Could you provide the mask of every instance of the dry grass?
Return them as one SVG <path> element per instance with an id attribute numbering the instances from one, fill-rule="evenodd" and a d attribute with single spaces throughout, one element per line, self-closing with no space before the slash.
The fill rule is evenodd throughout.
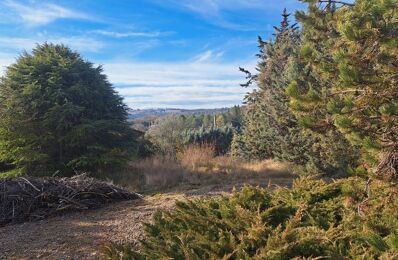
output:
<path id="1" fill-rule="evenodd" d="M 133 190 L 142 192 L 155 190 L 166 189 L 177 185 L 182 182 L 184 174 L 184 170 L 172 157 L 166 156 L 155 156 L 153 157 L 140 160 L 132 161 L 126 170 L 110 177 L 114 181 L 118 184 Z"/>
<path id="2" fill-rule="evenodd" d="M 206 144 L 199 145 L 190 145 L 186 147 L 181 152 L 177 154 L 177 159 L 180 163 L 182 167 L 191 171 L 195 172 L 199 170 L 203 167 L 211 167 L 213 160 L 215 156 L 215 149 L 214 145 Z"/>
<path id="3" fill-rule="evenodd" d="M 192 185 L 196 186 L 207 185 L 224 185 L 236 183 L 242 184 L 247 183 L 254 185 L 265 185 L 269 183 L 286 184 L 288 185 L 294 177 L 289 170 L 289 165 L 271 160 L 261 161 L 248 161 L 238 160 L 228 156 L 220 156 L 214 157 L 215 148 L 210 145 L 202 145 L 198 146 L 189 146 L 177 155 L 177 159 L 169 156 L 156 156 L 154 157 L 132 162 L 127 170 L 111 177 L 118 184 L 126 187 L 132 190 L 145 193 L 162 191 L 184 185 Z"/>
<path id="4" fill-rule="evenodd" d="M 256 173 L 265 173 L 270 174 L 274 171 L 279 177 L 282 172 L 290 175 L 288 172 L 288 166 L 287 164 L 271 160 L 255 161 L 247 161 L 241 160 L 228 156 L 215 156 L 215 150 L 214 146 L 207 144 L 203 145 L 190 145 L 178 156 L 181 166 L 185 169 L 191 172 L 207 174 L 218 174 L 241 175 L 246 175 Z"/>

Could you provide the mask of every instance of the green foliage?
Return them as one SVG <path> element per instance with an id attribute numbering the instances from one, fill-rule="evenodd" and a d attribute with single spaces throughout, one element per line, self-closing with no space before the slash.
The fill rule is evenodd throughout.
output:
<path id="1" fill-rule="evenodd" d="M 250 77 L 251 82 L 255 82 L 258 88 L 246 97 L 247 107 L 242 131 L 234 136 L 232 155 L 253 159 L 266 159 L 270 158 L 292 162 L 307 173 L 320 173 L 333 174 L 346 172 L 349 167 L 357 167 L 358 151 L 348 143 L 344 136 L 335 129 L 327 129 L 320 134 L 306 130 L 318 126 L 320 122 L 312 113 L 323 100 L 323 88 L 317 85 L 323 82 L 317 82 L 317 78 L 307 78 L 308 66 L 304 63 L 303 58 L 314 54 L 313 45 L 302 43 L 302 34 L 295 25 L 291 26 L 288 20 L 289 16 L 285 9 L 281 26 L 276 28 L 275 40 L 271 42 L 264 42 L 259 38 L 260 47 L 259 62 L 257 68 L 260 74 Z M 334 111 L 338 109 L 338 104 L 329 103 L 328 110 Z M 322 113 L 321 109 L 316 112 Z M 310 62 L 313 58 L 308 58 Z"/>
<path id="2" fill-rule="evenodd" d="M 226 126 L 219 128 L 214 128 L 212 127 L 207 129 L 203 128 L 197 129 L 187 130 L 181 133 L 181 145 L 200 144 L 209 144 L 214 145 L 216 155 L 221 155 L 225 154 L 229 152 L 233 136 L 233 128 Z"/>
<path id="3" fill-rule="evenodd" d="M 398 58 L 398 47 L 395 43 L 398 23 L 398 5 L 396 1 L 375 0 L 357 0 L 352 9 L 343 13 L 341 18 L 338 22 L 337 30 L 340 35 L 336 44 L 340 47 L 340 51 L 335 53 L 335 62 L 344 65 L 339 70 L 339 78 L 335 82 L 333 90 L 336 94 L 335 100 L 344 96 L 352 101 L 352 105 L 345 112 L 349 114 L 351 119 L 351 124 L 344 129 L 346 136 L 356 132 L 361 137 L 352 141 L 361 147 L 365 157 L 374 157 L 388 151 L 398 156 L 398 115 L 397 111 L 398 95 L 397 79 L 398 69 L 396 62 Z M 398 170 L 398 162 L 385 167 L 392 167 Z M 383 159 L 378 159 L 375 163 L 380 164 Z M 369 146 L 369 140 L 373 140 L 373 145 Z M 378 173 L 384 173 L 382 167 Z M 333 116 L 342 116 L 338 113 Z M 383 128 L 383 134 L 379 133 Z"/>
<path id="4" fill-rule="evenodd" d="M 239 192 L 235 192 L 232 197 L 226 197 L 183 202 L 177 202 L 175 210 L 168 212 L 159 212 L 154 216 L 153 223 L 146 225 L 146 238 L 141 245 L 138 258 L 147 259 L 283 259 L 328 257 L 333 259 L 398 257 L 398 213 L 397 187 L 383 182 L 375 181 L 368 186 L 369 193 L 365 193 L 366 181 L 358 178 L 353 178 L 328 184 L 322 181 L 305 178 L 296 180 L 292 189 L 280 188 L 274 191 L 251 187 L 245 187 Z M 138 259 L 133 257 L 125 259 Z"/>
<path id="5" fill-rule="evenodd" d="M 327 182 L 303 177 L 295 181 L 293 188 L 279 188 L 273 191 L 249 187 L 228 197 L 205 199 L 177 203 L 175 210 L 156 214 L 152 223 L 146 225 L 146 238 L 142 243 L 138 257 L 149 259 L 300 259 L 308 258 L 353 259 L 398 259 L 398 188 L 396 183 L 369 177 L 369 170 L 378 164 L 377 173 L 396 177 L 398 169 L 397 54 L 398 4 L 396 0 L 357 0 L 350 4 L 345 4 L 341 1 L 301 0 L 308 4 L 308 11 L 298 11 L 295 16 L 301 24 L 301 35 L 288 25 L 286 12 L 281 27 L 277 27 L 274 42 L 265 43 L 260 38 L 259 74 L 254 76 L 242 68 L 248 75 L 249 83 L 256 82 L 259 88 L 247 96 L 247 109 L 242 131 L 234 137 L 232 144 L 236 153 L 241 153 L 250 158 L 274 158 L 294 162 L 303 167 L 306 173 L 339 171 L 368 178 L 354 177 Z"/>
<path id="6" fill-rule="evenodd" d="M 148 130 L 145 134 L 146 139 L 148 140 L 156 146 L 157 146 L 162 153 L 174 154 L 176 150 L 176 145 L 180 143 L 180 134 L 186 129 L 185 120 L 184 122 L 185 117 L 181 116 L 166 116 L 168 117 L 158 118 L 152 126 Z"/>
<path id="7" fill-rule="evenodd" d="M 67 175 L 79 171 L 97 172 L 122 167 L 135 151 L 134 133 L 126 122 L 126 107 L 107 80 L 100 67 L 94 67 L 92 63 L 84 61 L 79 54 L 62 45 L 45 44 L 33 48 L 32 54 L 24 53 L 18 58 L 16 63 L 8 67 L 5 75 L 0 81 L 0 161 L 13 166 L 13 173 L 18 174 L 45 175 L 57 173 L 61 175 Z"/>
<path id="8" fill-rule="evenodd" d="M 242 122 L 243 113 L 241 107 L 235 106 L 227 112 L 212 115 L 206 114 L 194 114 L 188 115 L 170 116 L 157 119 L 153 125 L 149 129 L 146 134 L 146 138 L 160 148 L 161 152 L 170 154 L 174 154 L 180 147 L 192 144 L 203 144 L 205 143 L 214 145 L 216 150 L 216 154 L 225 154 L 230 151 L 231 144 L 234 133 L 240 129 Z"/>
<path id="9" fill-rule="evenodd" d="M 235 136 L 244 145 L 239 147 L 240 152 L 233 151 L 234 155 L 241 153 L 241 157 L 260 159 L 268 158 L 297 157 L 296 150 L 289 145 L 292 139 L 296 138 L 298 133 L 296 121 L 288 107 L 288 98 L 284 91 L 293 92 L 295 91 L 293 82 L 285 91 L 291 76 L 291 67 L 294 62 L 295 54 L 300 41 L 300 34 L 295 26 L 290 25 L 288 20 L 290 15 L 286 10 L 282 13 L 283 19 L 280 26 L 275 28 L 275 40 L 271 42 L 264 42 L 259 36 L 259 44 L 260 52 L 258 55 L 259 59 L 257 69 L 259 73 L 253 76 L 242 68 L 241 70 L 250 76 L 250 81 L 245 86 L 252 82 L 257 84 L 258 89 L 255 90 L 246 97 L 247 106 L 244 121 L 243 128 L 240 136 Z"/>
<path id="10" fill-rule="evenodd" d="M 398 100 L 397 77 L 398 73 L 396 61 L 398 56 L 398 48 L 396 39 L 398 22 L 398 6 L 396 0 L 358 0 L 350 5 L 337 5 L 330 0 L 330 4 L 321 4 L 317 1 L 303 0 L 309 4 L 308 12 L 300 11 L 295 14 L 303 29 L 303 41 L 300 54 L 300 61 L 304 68 L 303 72 L 296 75 L 287 91 L 291 99 L 292 109 L 301 122 L 303 126 L 321 134 L 327 131 L 334 131 L 351 144 L 346 146 L 352 151 L 360 150 L 361 160 L 368 170 L 372 170 L 385 177 L 395 177 L 398 170 L 398 164 L 396 159 L 398 155 L 398 114 L 397 106 Z M 310 91 L 315 90 L 316 95 Z"/>

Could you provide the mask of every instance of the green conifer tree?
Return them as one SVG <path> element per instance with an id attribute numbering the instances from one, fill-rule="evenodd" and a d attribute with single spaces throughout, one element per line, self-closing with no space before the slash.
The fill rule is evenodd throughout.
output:
<path id="1" fill-rule="evenodd" d="M 289 83 L 300 77 L 308 77 L 304 72 L 306 67 L 301 60 L 300 54 L 301 42 L 301 34 L 295 25 L 290 25 L 288 19 L 289 15 L 286 10 L 282 14 L 283 18 L 280 27 L 275 27 L 275 40 L 271 42 L 265 42 L 260 38 L 260 51 L 258 68 L 259 74 L 255 75 L 247 73 L 250 80 L 247 84 L 257 83 L 258 88 L 247 97 L 247 111 L 243 130 L 241 136 L 237 135 L 233 147 L 238 147 L 240 151 L 244 153 L 245 157 L 261 159 L 268 158 L 274 158 L 285 161 L 293 162 L 298 165 L 305 166 L 306 170 L 315 173 L 321 172 L 334 174 L 345 169 L 356 160 L 356 154 L 347 148 L 348 144 L 339 132 L 326 132 L 321 135 L 306 130 L 291 110 L 289 97 L 291 88 Z M 311 82 L 319 83 L 314 77 Z"/>
<path id="2" fill-rule="evenodd" d="M 305 73 L 300 74 L 292 83 L 287 91 L 292 98 L 291 106 L 295 111 L 302 125 L 324 135 L 327 132 L 342 136 L 353 145 L 361 148 L 362 164 L 369 169 L 374 168 L 378 173 L 390 177 L 397 174 L 398 167 L 396 162 L 397 154 L 397 63 L 397 1 L 381 1 L 359 0 L 353 4 L 336 1 L 327 1 L 326 7 L 324 1 L 304 1 L 309 3 L 309 13 L 298 12 L 297 17 L 303 25 L 304 39 L 301 55 Z"/>
<path id="3" fill-rule="evenodd" d="M 58 172 L 62 175 L 71 174 L 77 171 L 86 171 L 95 172 L 109 170 L 123 165 L 130 157 L 135 148 L 134 133 L 126 121 L 127 113 L 121 97 L 117 95 L 104 75 L 101 67 L 96 67 L 91 63 L 83 60 L 79 54 L 62 45 L 45 44 L 36 47 L 31 54 L 25 52 L 18 58 L 16 63 L 8 67 L 5 75 L 0 81 L 0 160 L 12 165 L 14 173 L 19 174 L 45 175 Z"/>
<path id="4" fill-rule="evenodd" d="M 398 2 L 393 0 L 357 0 L 355 5 L 342 15 L 337 27 L 340 36 L 333 53 L 338 70 L 339 76 L 334 85 L 330 102 L 333 106 L 332 113 L 335 125 L 352 143 L 361 147 L 363 158 L 376 172 L 384 177 L 390 178 L 398 175 L 398 37 Z"/>
<path id="5" fill-rule="evenodd" d="M 318 158 L 320 163 L 328 168 L 327 164 L 330 164 L 332 170 L 341 169 L 345 172 L 358 166 L 358 162 L 359 152 L 357 148 L 349 143 L 344 136 L 333 124 L 333 119 L 328 111 L 330 110 L 329 101 L 333 85 L 335 80 L 338 76 L 338 70 L 333 58 L 332 50 L 336 45 L 339 34 L 337 31 L 337 23 L 341 16 L 347 9 L 347 5 L 334 1 L 302 0 L 308 3 L 308 11 L 297 11 L 296 16 L 297 20 L 301 23 L 302 29 L 302 42 L 298 54 L 296 69 L 291 82 L 286 89 L 286 93 L 290 96 L 289 106 L 296 116 L 299 126 L 305 129 L 304 131 L 313 137 L 314 143 L 312 150 L 315 158 Z"/>
<path id="6" fill-rule="evenodd" d="M 245 122 L 243 132 L 247 153 L 252 157 L 262 159 L 275 157 L 280 158 L 284 157 L 283 143 L 286 136 L 290 134 L 289 130 L 294 124 L 294 119 L 292 114 L 288 112 L 287 99 L 284 89 L 288 83 L 288 68 L 295 51 L 300 41 L 300 35 L 295 25 L 290 25 L 288 20 L 290 15 L 285 9 L 282 15 L 283 18 L 280 27 L 275 27 L 275 39 L 271 42 L 265 42 L 259 36 L 259 43 L 260 53 L 258 54 L 259 60 L 257 68 L 259 72 L 256 76 L 243 69 L 240 69 L 248 74 L 249 82 L 242 86 L 246 86 L 252 83 L 256 83 L 259 88 L 250 93 L 246 98 L 247 108 Z"/>

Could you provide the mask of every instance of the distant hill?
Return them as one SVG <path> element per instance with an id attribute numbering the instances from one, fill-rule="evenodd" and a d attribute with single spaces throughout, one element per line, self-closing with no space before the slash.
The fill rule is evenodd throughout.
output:
<path id="1" fill-rule="evenodd" d="M 200 114 L 210 114 L 228 112 L 229 108 L 207 109 L 195 109 L 189 110 L 189 109 L 167 108 L 160 108 L 158 109 L 129 109 L 128 114 L 129 120 L 133 120 L 147 118 L 154 118 L 171 115 Z"/>

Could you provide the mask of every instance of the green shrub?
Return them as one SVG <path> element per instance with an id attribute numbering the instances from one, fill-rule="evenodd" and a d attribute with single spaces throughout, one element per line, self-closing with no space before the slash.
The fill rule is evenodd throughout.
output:
<path id="1" fill-rule="evenodd" d="M 363 179 L 355 178 L 329 183 L 308 178 L 297 179 L 292 189 L 280 188 L 272 192 L 261 188 L 245 187 L 239 192 L 235 192 L 232 196 L 183 202 L 178 202 L 172 212 L 156 212 L 152 223 L 146 225 L 146 239 L 142 242 L 139 253 L 133 251 L 123 259 L 279 259 L 326 257 L 334 259 L 357 258 L 381 258 L 390 259 L 398 256 L 398 210 L 397 187 L 378 180 L 369 184 Z M 114 246 L 106 256 L 110 259 L 116 259 L 118 248 L 127 253 L 128 248 Z"/>

